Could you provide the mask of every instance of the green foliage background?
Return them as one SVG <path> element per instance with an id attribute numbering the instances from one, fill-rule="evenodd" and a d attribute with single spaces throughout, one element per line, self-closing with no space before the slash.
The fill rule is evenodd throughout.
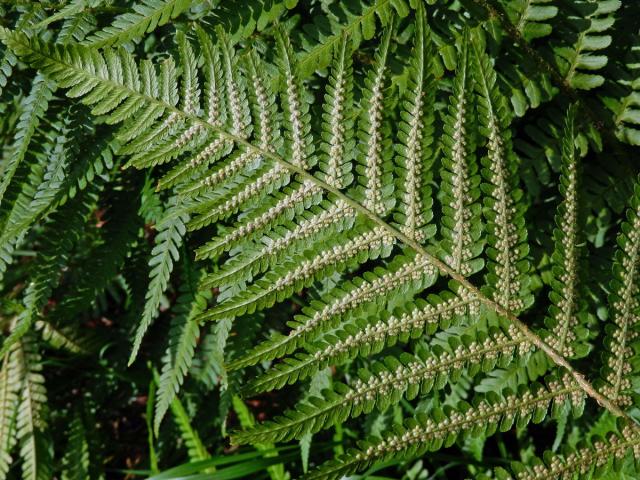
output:
<path id="1" fill-rule="evenodd" d="M 639 2 L 619 0 L 72 0 L 64 1 L 0 1 L 0 332 L 0 479 L 201 478 L 400 478 L 410 480 L 441 478 L 513 479 L 638 478 L 640 456 L 638 329 L 640 317 L 640 195 L 638 151 L 640 143 Z"/>

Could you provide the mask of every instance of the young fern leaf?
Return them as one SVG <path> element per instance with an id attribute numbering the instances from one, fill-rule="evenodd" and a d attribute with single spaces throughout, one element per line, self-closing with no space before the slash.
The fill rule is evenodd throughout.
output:
<path id="1" fill-rule="evenodd" d="M 299 353 L 292 357 L 285 358 L 261 376 L 248 383 L 241 392 L 248 396 L 280 388 L 308 378 L 327 366 L 339 366 L 359 356 L 366 357 L 378 353 L 387 347 L 426 335 L 432 335 L 438 330 L 446 329 L 453 324 L 460 323 L 465 316 L 473 317 L 479 313 L 479 305 L 476 299 L 452 281 L 452 289 L 455 293 L 444 291 L 437 295 L 431 293 L 426 299 L 417 299 L 409 304 L 397 309 L 391 314 L 383 312 L 381 320 L 377 315 L 369 319 L 359 319 L 323 336 L 319 341 L 305 347 L 309 353 Z"/>
<path id="2" fill-rule="evenodd" d="M 174 262 L 179 261 L 179 249 L 182 244 L 186 229 L 185 224 L 189 218 L 181 210 L 181 206 L 178 200 L 174 197 L 165 213 L 163 218 L 156 225 L 157 233 L 149 264 L 151 268 L 150 275 L 150 280 L 145 299 L 144 311 L 136 331 L 131 354 L 129 360 L 130 365 L 136 358 L 144 336 L 148 328 L 157 315 L 161 299 L 168 285 L 169 278 L 173 269 Z"/>
<path id="3" fill-rule="evenodd" d="M 523 194 L 515 185 L 515 169 L 517 164 L 511 142 L 511 133 L 509 129 L 510 115 L 505 98 L 498 88 L 496 74 L 486 53 L 481 50 L 481 43 L 476 36 L 471 43 L 474 54 L 473 66 L 477 89 L 479 128 L 480 132 L 487 140 L 487 154 L 482 160 L 483 190 L 485 194 L 484 205 L 484 212 L 487 224 L 487 282 L 486 293 L 503 307 L 514 312 L 520 312 L 534 300 L 528 290 L 528 278 L 526 274 L 529 268 L 526 258 L 528 254 L 527 233 L 524 218 L 524 205 L 520 200 Z"/>
<path id="4" fill-rule="evenodd" d="M 622 406 L 629 406 L 633 404 L 632 394 L 633 390 L 632 380 L 637 376 L 637 369 L 632 361 L 635 356 L 634 350 L 637 334 L 636 327 L 640 320 L 638 309 L 640 305 L 640 287 L 639 282 L 640 270 L 640 181 L 636 183 L 629 209 L 626 213 L 626 221 L 622 223 L 617 240 L 618 248 L 615 255 L 613 270 L 613 279 L 610 286 L 609 304 L 611 311 L 611 319 L 605 328 L 606 335 L 605 343 L 608 347 L 602 374 L 606 383 L 602 392 L 613 401 Z"/>
<path id="5" fill-rule="evenodd" d="M 480 240 L 482 230 L 481 215 L 481 207 L 478 201 L 480 194 L 480 178 L 475 158 L 473 83 L 469 61 L 469 35 L 466 31 L 462 41 L 462 49 L 457 63 L 458 68 L 454 82 L 452 95 L 449 100 L 449 109 L 444 118 L 444 132 L 442 138 L 442 149 L 443 153 L 441 175 L 441 200 L 442 206 L 441 231 L 443 238 L 441 245 L 444 251 L 444 260 L 451 268 L 465 276 L 475 273 L 482 268 L 482 261 L 475 259 L 482 253 L 482 244 Z"/>
<path id="6" fill-rule="evenodd" d="M 476 332 L 475 338 L 471 336 L 451 337 L 448 348 L 435 344 L 428 353 L 417 355 L 403 354 L 398 357 L 389 356 L 382 362 L 373 363 L 369 369 L 360 371 L 357 379 L 351 387 L 337 382 L 332 390 L 324 390 L 321 398 L 313 397 L 298 404 L 282 416 L 251 429 L 237 433 L 232 439 L 237 443 L 248 443 L 270 441 L 285 441 L 294 438 L 298 439 L 308 433 L 314 433 L 350 418 L 376 410 L 383 411 L 403 398 L 411 400 L 420 394 L 426 394 L 433 389 L 442 389 L 449 383 L 455 383 L 464 371 L 473 376 L 480 371 L 488 372 L 497 366 L 510 363 L 516 350 L 521 357 L 533 347 L 516 328 L 512 327 L 507 334 L 499 329 Z"/>
<path id="7" fill-rule="evenodd" d="M 434 55 L 429 28 L 426 24 L 426 16 L 423 6 L 419 4 L 416 19 L 413 51 L 410 59 L 408 83 L 405 98 L 402 103 L 395 159 L 395 169 L 398 179 L 396 187 L 398 200 L 394 217 L 402 233 L 421 244 L 435 233 L 435 225 L 429 225 L 433 215 L 431 210 L 433 202 L 431 189 L 433 154 L 431 147 L 434 133 L 434 114 L 435 82 L 431 69 Z"/>
<path id="8" fill-rule="evenodd" d="M 192 0 L 141 0 L 133 6 L 133 11 L 118 15 L 111 25 L 97 32 L 87 39 L 84 43 L 92 47 L 114 46 L 135 40 L 163 25 L 167 23 L 189 8 Z"/>
<path id="9" fill-rule="evenodd" d="M 369 71 L 364 82 L 364 91 L 361 103 L 363 107 L 361 117 L 358 124 L 359 149 L 356 156 L 358 163 L 356 169 L 359 187 L 354 196 L 369 210 L 380 216 L 384 216 L 392 207 L 394 202 L 392 173 L 393 169 L 390 129 L 384 118 L 384 98 L 387 76 L 387 59 L 391 38 L 394 29 L 391 25 L 384 33 L 375 55 L 374 65 Z"/>
<path id="10" fill-rule="evenodd" d="M 557 227 L 554 231 L 554 251 L 551 258 L 553 278 L 551 286 L 549 314 L 545 321 L 548 331 L 544 336 L 550 345 L 567 358 L 578 358 L 588 354 L 588 345 L 583 342 L 588 331 L 582 326 L 585 315 L 579 282 L 581 267 L 580 233 L 582 224 L 579 212 L 578 179 L 578 171 L 579 153 L 575 145 L 577 133 L 575 127 L 576 108 L 572 107 L 568 110 L 563 137 L 562 169 L 560 180 L 560 191 L 562 195 L 562 201 L 558 208 L 556 219 Z"/>
<path id="11" fill-rule="evenodd" d="M 408 420 L 405 425 L 395 425 L 391 432 L 381 439 L 375 438 L 362 442 L 357 449 L 353 449 L 313 471 L 305 478 L 333 480 L 364 470 L 375 463 L 391 459 L 412 459 L 421 456 L 428 451 L 435 451 L 453 444 L 462 434 L 490 436 L 499 430 L 504 431 L 510 430 L 515 422 L 521 428 L 530 422 L 539 423 L 545 418 L 550 407 L 552 407 L 552 416 L 557 417 L 560 410 L 566 406 L 573 407 L 574 415 L 579 416 L 583 408 L 584 394 L 570 376 L 566 375 L 559 379 L 548 378 L 546 388 L 539 384 L 534 384 L 529 390 L 523 386 L 516 394 L 506 390 L 501 396 L 491 391 L 484 399 L 478 400 L 471 405 L 463 402 L 455 409 L 434 410 L 430 415 L 419 414 L 413 419 Z"/>
<path id="12" fill-rule="evenodd" d="M 195 354 L 195 349 L 200 332 L 199 323 L 194 319 L 206 308 L 207 298 L 202 290 L 198 291 L 198 285 L 201 275 L 197 272 L 191 272 L 187 265 L 181 288 L 181 292 L 176 302 L 175 315 L 171 322 L 169 337 L 169 344 L 163 358 L 163 365 L 159 380 L 155 406 L 154 421 L 154 433 L 158 436 L 161 423 L 173 400 L 179 391 L 185 376 L 189 370 Z"/>

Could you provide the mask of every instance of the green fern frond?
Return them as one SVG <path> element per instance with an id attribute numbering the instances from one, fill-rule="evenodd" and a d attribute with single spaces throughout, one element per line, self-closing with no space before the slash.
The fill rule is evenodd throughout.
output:
<path id="1" fill-rule="evenodd" d="M 551 21 L 555 18 L 558 12 L 558 7 L 554 4 L 553 0 L 511 0 L 504 6 L 507 12 L 511 21 L 525 40 L 529 41 L 548 36 L 552 31 Z"/>
<path id="2" fill-rule="evenodd" d="M 520 463 L 514 464 L 513 469 L 516 480 L 570 480 L 576 478 L 576 474 L 581 478 L 606 478 L 606 474 L 614 475 L 608 478 L 620 478 L 615 473 L 624 459 L 629 456 L 637 463 L 640 459 L 640 436 L 631 426 L 622 424 L 619 431 L 611 434 L 606 439 L 597 437 L 591 440 L 589 445 L 580 445 L 576 448 L 570 449 L 563 455 L 556 455 L 546 451 L 543 459 L 535 458 L 527 466 Z"/>
<path id="3" fill-rule="evenodd" d="M 516 162 L 511 143 L 511 133 L 509 129 L 510 116 L 506 100 L 498 88 L 496 74 L 492 67 L 488 55 L 482 51 L 480 39 L 476 36 L 471 42 L 474 53 L 473 72 L 476 79 L 476 86 L 478 93 L 478 117 L 480 121 L 480 132 L 486 139 L 487 154 L 482 160 L 483 191 L 485 192 L 484 213 L 487 224 L 487 284 L 487 291 L 497 303 L 512 311 L 519 312 L 530 304 L 533 299 L 528 292 L 526 273 L 529 267 L 526 257 L 529 251 L 527 243 L 527 233 L 524 221 L 524 205 L 519 201 L 522 197 L 522 191 L 515 186 L 514 170 L 516 166 Z"/>
<path id="4" fill-rule="evenodd" d="M 474 259 L 482 253 L 482 244 L 480 240 L 482 230 L 481 215 L 481 207 L 478 201 L 480 194 L 480 178 L 475 158 L 474 118 L 473 83 L 469 61 L 468 45 L 470 38 L 467 31 L 462 40 L 463 46 L 458 59 L 456 76 L 452 94 L 449 100 L 449 109 L 444 118 L 444 132 L 441 142 L 444 155 L 442 159 L 441 182 L 442 207 L 441 230 L 443 238 L 444 261 L 457 272 L 467 276 L 480 270 L 483 262 Z"/>
<path id="5" fill-rule="evenodd" d="M 636 183 L 635 190 L 626 214 L 626 221 L 622 223 L 617 240 L 618 246 L 615 256 L 613 270 L 613 278 L 610 287 L 609 305 L 611 309 L 611 322 L 607 324 L 605 331 L 607 335 L 605 341 L 608 346 L 608 352 L 605 356 L 606 364 L 602 373 L 606 383 L 603 390 L 607 396 L 620 405 L 627 406 L 633 403 L 631 394 L 633 390 L 631 380 L 636 374 L 636 370 L 631 361 L 634 356 L 634 345 L 637 334 L 635 327 L 640 319 L 638 314 L 640 286 L 638 282 L 639 278 L 640 240 L 640 183 Z"/>
<path id="6" fill-rule="evenodd" d="M 44 480 L 51 477 L 52 463 L 51 452 L 44 438 L 44 433 L 47 423 L 47 394 L 42 373 L 41 357 L 37 350 L 37 345 L 32 337 L 26 335 L 13 345 L 10 351 L 11 362 L 15 362 L 14 371 L 15 376 L 11 381 L 19 393 L 19 401 L 16 419 L 16 434 L 19 445 L 19 454 L 22 461 L 22 478 L 29 480 Z"/>
<path id="7" fill-rule="evenodd" d="M 63 459 L 64 471 L 63 469 L 62 480 L 81 480 L 89 478 L 89 467 L 90 463 L 89 452 L 89 444 L 86 437 L 85 429 L 82 419 L 80 415 L 76 415 L 69 426 L 68 431 L 68 441 L 65 453 Z"/>
<path id="8" fill-rule="evenodd" d="M 188 0 L 141 0 L 132 7 L 133 11 L 125 13 L 116 17 L 112 24 L 97 32 L 87 39 L 84 43 L 93 47 L 100 47 L 118 45 L 131 41 L 144 35 L 167 23 L 189 8 L 192 2 Z"/>
<path id="9" fill-rule="evenodd" d="M 562 195 L 562 202 L 559 206 L 556 221 L 557 228 L 554 232 L 555 245 L 551 260 L 553 265 L 553 278 L 550 299 L 552 304 L 549 309 L 549 315 L 545 321 L 548 331 L 547 339 L 550 345 L 567 357 L 583 357 L 588 351 L 588 345 L 583 342 L 588 333 L 582 323 L 587 313 L 583 311 L 584 301 L 578 281 L 580 277 L 581 264 L 580 232 L 582 228 L 579 207 L 579 153 L 575 145 L 577 133 L 575 127 L 576 108 L 570 108 L 567 115 L 563 140 L 562 168 L 560 180 L 560 191 Z"/>
<path id="10" fill-rule="evenodd" d="M 189 270 L 193 267 L 186 266 L 180 295 L 176 301 L 175 315 L 171 323 L 169 335 L 169 344 L 163 358 L 163 365 L 158 384 L 156 399 L 154 419 L 154 430 L 157 437 L 162 421 L 173 400 L 179 391 L 181 386 L 194 358 L 196 344 L 200 333 L 199 323 L 194 319 L 206 308 L 207 297 L 197 291 L 200 276 L 199 272 Z"/>
<path id="11" fill-rule="evenodd" d="M 368 413 L 375 409 L 383 411 L 403 397 L 410 401 L 419 394 L 425 394 L 434 389 L 443 389 L 449 382 L 454 384 L 464 370 L 473 376 L 480 371 L 489 371 L 497 366 L 509 364 L 517 350 L 519 357 L 529 351 L 532 347 L 521 333 L 513 326 L 507 334 L 499 329 L 476 332 L 476 336 L 451 337 L 447 349 L 435 344 L 428 353 L 418 355 L 402 354 L 398 357 L 389 356 L 382 362 L 373 363 L 368 370 L 361 370 L 356 381 L 350 387 L 340 383 L 334 384 L 333 390 L 322 391 L 322 398 L 313 397 L 297 405 L 282 416 L 249 430 L 236 433 L 232 438 L 236 443 L 273 442 L 300 438 L 307 433 L 315 433 L 332 425 L 344 422 L 348 418 Z"/>
<path id="12" fill-rule="evenodd" d="M 13 460 L 11 454 L 16 441 L 15 433 L 16 423 L 15 415 L 18 402 L 18 389 L 19 385 L 16 381 L 16 374 L 13 370 L 16 366 L 12 355 L 9 353 L 3 356 L 0 372 L 0 479 L 5 480 Z"/>
<path id="13" fill-rule="evenodd" d="M 614 16 L 621 4 L 620 0 L 611 0 L 599 1 L 586 0 L 582 1 L 570 2 L 566 5 L 573 11 L 566 12 L 568 28 L 572 31 L 567 36 L 577 36 L 576 42 L 569 46 L 559 46 L 553 49 L 560 71 L 565 83 L 577 89 L 588 90 L 595 88 L 603 84 L 605 78 L 597 73 L 592 73 L 601 69 L 607 64 L 608 60 L 605 50 L 611 44 L 612 38 L 607 33 L 613 25 L 615 20 Z"/>
<path id="14" fill-rule="evenodd" d="M 234 369 L 256 364 L 261 361 L 277 358 L 291 353 L 305 342 L 313 340 L 321 334 L 348 320 L 373 313 L 376 308 L 387 303 L 396 295 L 406 295 L 426 288 L 434 283 L 437 277 L 437 272 L 430 260 L 421 255 L 406 252 L 393 258 L 386 269 L 378 268 L 368 272 L 350 282 L 343 282 L 339 288 L 332 292 L 322 301 L 312 302 L 310 306 L 302 310 L 304 315 L 298 315 L 289 324 L 291 330 L 287 336 L 275 332 L 271 338 L 258 345 L 244 356 L 232 362 L 229 368 Z M 205 312 L 203 319 L 209 318 L 211 313 Z"/>
<path id="15" fill-rule="evenodd" d="M 453 292 L 444 291 L 437 295 L 431 294 L 424 300 L 419 298 L 411 304 L 397 309 L 391 314 L 383 314 L 382 318 L 374 317 L 370 319 L 359 318 L 343 327 L 324 336 L 318 341 L 307 347 L 308 353 L 300 353 L 284 359 L 263 375 L 249 382 L 243 390 L 244 395 L 255 395 L 264 391 L 278 389 L 285 385 L 306 379 L 327 366 L 343 364 L 354 358 L 374 355 L 387 347 L 426 335 L 432 335 L 438 330 L 445 329 L 454 324 L 461 322 L 463 317 L 473 317 L 479 314 L 479 306 L 476 299 L 452 282 Z"/>
<path id="16" fill-rule="evenodd" d="M 157 233 L 149 264 L 150 268 L 150 280 L 145 299 L 144 311 L 133 341 L 133 346 L 129 361 L 131 365 L 136 357 L 147 329 L 157 315 L 161 298 L 167 287 L 174 264 L 180 258 L 179 249 L 182 244 L 186 229 L 185 224 L 189 217 L 180 211 L 181 207 L 179 201 L 175 197 L 156 227 Z"/>
<path id="17" fill-rule="evenodd" d="M 433 202 L 431 195 L 431 188 L 433 155 L 432 148 L 434 129 L 433 125 L 434 81 L 431 65 L 434 55 L 424 10 L 421 6 L 417 12 L 413 50 L 410 61 L 409 72 L 409 79 L 405 98 L 403 99 L 398 128 L 398 141 L 396 145 L 395 170 L 398 180 L 396 187 L 398 194 L 398 202 L 394 219 L 399 225 L 401 231 L 408 237 L 421 243 L 435 234 L 435 226 L 429 224 L 433 215 L 431 209 Z"/>
<path id="18" fill-rule="evenodd" d="M 552 378 L 548 379 L 546 388 L 538 384 L 529 389 L 524 388 L 516 393 L 504 392 L 502 396 L 494 393 L 472 405 L 463 402 L 458 408 L 432 412 L 429 416 L 420 415 L 413 419 L 408 420 L 405 426 L 395 425 L 392 432 L 381 439 L 372 439 L 361 443 L 358 449 L 351 450 L 342 456 L 321 466 L 306 477 L 310 479 L 336 479 L 365 469 L 374 463 L 390 459 L 409 459 L 418 457 L 429 451 L 435 451 L 451 445 L 463 434 L 490 436 L 499 430 L 506 431 L 512 428 L 514 422 L 520 427 L 532 421 L 537 424 L 545 418 L 550 407 L 552 407 L 552 416 L 556 417 L 560 409 L 569 404 L 574 410 L 574 414 L 579 416 L 583 407 L 584 397 L 576 383 L 566 376 L 559 379 Z"/>
<path id="19" fill-rule="evenodd" d="M 3 162 L 2 179 L 0 182 L 0 202 L 2 202 L 5 193 L 11 182 L 16 171 L 27 153 L 28 148 L 35 131 L 47 109 L 55 88 L 53 83 L 49 79 L 42 75 L 37 75 L 34 79 L 29 95 L 25 98 L 21 115 L 16 130 L 14 137 L 14 142 L 11 148 L 12 152 L 7 162 Z"/>
<path id="20" fill-rule="evenodd" d="M 387 60 L 393 28 L 389 26 L 383 36 L 375 55 L 374 65 L 370 68 L 364 83 L 364 91 L 361 103 L 363 107 L 361 117 L 358 123 L 359 150 L 356 157 L 358 162 L 356 169 L 358 181 L 361 188 L 355 192 L 355 196 L 367 209 L 381 216 L 388 212 L 394 204 L 392 175 L 393 167 L 389 125 L 385 122 L 384 107 L 384 96 L 388 74 Z"/>

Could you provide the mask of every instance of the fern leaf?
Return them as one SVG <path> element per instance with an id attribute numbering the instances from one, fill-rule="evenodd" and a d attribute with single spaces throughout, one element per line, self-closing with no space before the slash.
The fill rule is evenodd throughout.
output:
<path id="1" fill-rule="evenodd" d="M 426 16 L 422 6 L 417 10 L 413 52 L 410 60 L 409 79 L 406 96 L 402 103 L 398 131 L 398 144 L 396 144 L 395 169 L 398 179 L 397 186 L 399 203 L 396 207 L 395 220 L 400 226 L 400 230 L 408 237 L 420 243 L 431 237 L 435 232 L 435 226 L 428 225 L 433 215 L 431 211 L 432 202 L 430 182 L 432 178 L 431 166 L 433 161 L 431 146 L 433 142 L 434 126 L 433 106 L 435 89 L 431 65 L 433 54 L 429 29 L 426 24 Z"/>
<path id="2" fill-rule="evenodd" d="M 71 422 L 68 429 L 68 441 L 66 450 L 63 459 L 63 463 L 64 467 L 62 475 L 62 480 L 81 480 L 89 478 L 89 466 L 90 462 L 89 451 L 89 444 L 87 440 L 84 426 L 80 415 L 76 415 Z"/>
<path id="3" fill-rule="evenodd" d="M 53 94 L 54 84 L 48 79 L 42 75 L 36 75 L 29 94 L 26 98 L 24 102 L 23 110 L 20 116 L 14 137 L 14 141 L 11 154 L 8 160 L 2 164 L 4 168 L 0 171 L 2 178 L 0 182 L 0 203 L 19 165 L 23 161 L 34 133 L 46 111 Z"/>
<path id="4" fill-rule="evenodd" d="M 348 267 L 352 267 L 369 259 L 388 256 L 395 242 L 385 229 L 378 227 L 373 229 L 363 229 L 355 235 L 348 235 L 346 239 L 339 238 L 333 245 L 329 244 L 326 249 L 316 252 L 312 250 L 305 252 L 302 256 L 273 269 L 260 279 L 236 296 L 226 300 L 207 312 L 207 319 L 223 318 L 229 316 L 235 316 L 270 307 L 276 302 L 288 298 L 291 294 L 311 285 L 316 279 L 328 277 L 333 272 L 340 272 Z"/>
<path id="5" fill-rule="evenodd" d="M 482 228 L 480 216 L 481 208 L 478 201 L 480 194 L 478 169 L 475 158 L 473 107 L 473 86 L 471 72 L 468 62 L 468 50 L 469 36 L 467 31 L 462 40 L 462 51 L 458 60 L 458 69 L 454 83 L 453 91 L 449 101 L 449 112 L 444 118 L 444 134 L 442 140 L 443 157 L 441 174 L 442 208 L 441 230 L 443 238 L 442 246 L 445 252 L 444 261 L 457 272 L 467 276 L 478 271 L 481 267 L 481 262 L 474 259 L 483 251 L 480 239 Z"/>
<path id="6" fill-rule="evenodd" d="M 196 344 L 200 333 L 199 324 L 194 318 L 206 308 L 207 298 L 201 293 L 196 292 L 200 275 L 195 272 L 186 271 L 183 281 L 180 295 L 176 301 L 175 312 L 176 314 L 172 320 L 169 335 L 169 343 L 163 359 L 163 365 L 158 384 L 158 389 L 156 399 L 154 421 L 154 430 L 157 437 L 162 420 L 179 390 L 190 367 L 194 357 Z"/>
<path id="7" fill-rule="evenodd" d="M 95 47 L 118 45 L 131 41 L 144 35 L 167 23 L 189 8 L 191 0 L 141 0 L 133 6 L 132 11 L 119 15 L 111 25 L 97 32 L 86 40 L 85 44 Z"/>
<path id="8" fill-rule="evenodd" d="M 318 337 L 322 333 L 351 318 L 366 316 L 366 311 L 389 301 L 394 293 L 411 292 L 425 288 L 435 282 L 438 272 L 428 259 L 421 255 L 407 253 L 398 256 L 391 261 L 388 269 L 377 269 L 349 282 L 343 283 L 338 291 L 332 291 L 325 301 L 312 303 L 309 307 L 303 310 L 303 315 L 297 316 L 289 325 L 292 329 L 287 336 L 277 333 L 231 364 L 229 369 L 235 369 L 255 364 L 263 360 L 273 359 L 291 353 L 302 344 Z M 209 318 L 211 313 L 205 312 L 203 319 Z"/>
<path id="9" fill-rule="evenodd" d="M 356 168 L 361 191 L 356 192 L 356 196 L 366 208 L 381 216 L 388 212 L 393 205 L 393 191 L 391 151 L 390 130 L 384 119 L 384 97 L 387 75 L 387 59 L 393 28 L 388 27 L 376 52 L 374 65 L 369 71 L 365 80 L 363 98 L 361 102 L 363 106 L 360 120 L 358 124 L 359 150 L 357 156 L 358 164 Z"/>
<path id="10" fill-rule="evenodd" d="M 545 452 L 544 460 L 534 458 L 531 464 L 525 465 L 518 463 L 514 464 L 513 469 L 516 480 L 569 480 L 575 478 L 577 471 L 581 478 L 603 478 L 606 473 L 618 471 L 617 465 L 630 453 L 636 462 L 640 459 L 640 437 L 634 429 L 628 425 L 624 425 L 619 428 L 619 432 L 613 433 L 606 439 L 596 437 L 596 439 L 591 441 L 591 445 L 583 445 L 571 450 L 564 455 L 555 455 L 550 452 Z M 621 478 L 614 474 L 611 478 Z"/>
<path id="11" fill-rule="evenodd" d="M 26 288 L 23 302 L 24 310 L 20 313 L 14 326 L 0 348 L 0 356 L 4 356 L 15 342 L 19 341 L 29 330 L 49 298 L 53 289 L 57 284 L 61 270 L 67 263 L 72 249 L 82 233 L 88 216 L 93 205 L 82 197 L 78 197 L 75 201 L 67 204 L 53 216 L 46 232 L 65 231 L 65 235 L 49 235 L 44 237 L 39 261 L 30 283 Z"/>
<path id="12" fill-rule="evenodd" d="M 557 228 L 554 232 L 555 247 L 552 259 L 554 266 L 554 277 L 550 299 L 553 305 L 549 308 L 549 316 L 545 322 L 549 331 L 547 342 L 565 357 L 584 356 L 587 352 L 588 346 L 582 342 L 588 332 L 582 327 L 580 317 L 586 315 L 581 310 L 580 290 L 578 283 L 580 268 L 580 241 L 579 234 L 581 227 L 578 208 L 579 203 L 578 192 L 578 168 L 579 154 L 575 146 L 575 108 L 568 110 L 563 141 L 563 166 L 560 182 L 560 187 L 563 197 L 556 219 Z"/>
<path id="13" fill-rule="evenodd" d="M 344 37 L 336 50 L 326 90 L 323 107 L 319 167 L 321 173 L 320 177 L 329 184 L 339 189 L 343 189 L 351 183 L 351 157 L 356 144 L 353 138 L 353 120 L 348 116 L 353 107 L 352 76 L 352 64 L 350 47 L 347 37 Z"/>
<path id="14" fill-rule="evenodd" d="M 510 120 L 506 100 L 499 90 L 496 81 L 496 74 L 492 67 L 488 56 L 482 50 L 476 37 L 471 43 L 474 53 L 474 72 L 478 93 L 478 117 L 480 121 L 481 133 L 487 138 L 487 156 L 482 159 L 485 197 L 484 207 L 488 233 L 487 290 L 496 302 L 505 308 L 517 312 L 529 305 L 533 299 L 528 292 L 526 273 L 529 267 L 526 257 L 528 253 L 527 236 L 523 214 L 522 191 L 515 187 L 514 170 L 516 163 L 511 143 L 511 133 L 508 127 Z"/>
<path id="15" fill-rule="evenodd" d="M 47 422 L 47 394 L 42 373 L 42 365 L 35 341 L 30 336 L 25 336 L 11 348 L 11 356 L 16 365 L 15 369 L 16 375 L 15 383 L 19 385 L 20 396 L 16 422 L 16 433 L 20 447 L 20 457 L 22 461 L 22 478 L 29 480 L 44 480 L 51 477 L 52 464 L 51 453 L 43 435 Z"/>
<path id="16" fill-rule="evenodd" d="M 317 342 L 307 347 L 308 353 L 299 353 L 292 357 L 288 357 L 261 376 L 248 383 L 242 391 L 246 395 L 255 395 L 264 391 L 282 388 L 284 385 L 303 380 L 330 365 L 341 365 L 358 356 L 370 356 L 398 343 L 405 343 L 412 339 L 425 335 L 432 335 L 439 329 L 444 329 L 457 322 L 465 315 L 473 316 L 478 314 L 479 305 L 474 297 L 452 283 L 457 294 L 446 291 L 428 296 L 426 300 L 419 299 L 406 306 L 396 309 L 393 314 L 383 314 L 381 320 L 377 316 L 372 319 L 360 319 L 324 336 Z"/>
<path id="17" fill-rule="evenodd" d="M 174 262 L 179 260 L 179 251 L 186 229 L 185 224 L 189 217 L 180 211 L 180 202 L 174 198 L 173 202 L 166 212 L 162 220 L 158 222 L 157 229 L 158 233 L 155 239 L 155 245 L 151 253 L 152 257 L 148 263 L 151 268 L 150 281 L 145 299 L 145 305 L 143 315 L 138 325 L 133 343 L 132 352 L 129 359 L 129 364 L 133 363 L 136 357 L 147 329 L 157 315 L 161 298 L 167 287 L 170 275 L 173 269 Z"/>
<path id="18" fill-rule="evenodd" d="M 18 397 L 17 392 L 19 385 L 16 381 L 16 374 L 13 370 L 16 366 L 11 354 L 5 354 L 3 358 L 0 370 L 0 479 L 5 480 L 12 462 L 12 458 L 11 453 L 16 441 L 15 432 L 15 418 L 18 402 Z"/>
<path id="19" fill-rule="evenodd" d="M 505 8 L 512 23 L 525 40 L 530 41 L 550 35 L 552 31 L 552 26 L 550 22 L 555 18 L 558 12 L 558 7 L 554 4 L 553 0 L 511 0 L 506 4 Z"/>
<path id="20" fill-rule="evenodd" d="M 297 223 L 286 222 L 267 233 L 261 238 L 261 243 L 245 242 L 240 244 L 238 248 L 242 253 L 231 258 L 217 271 L 207 276 L 204 282 L 204 286 L 231 284 L 241 280 L 249 280 L 256 275 L 272 268 L 285 257 L 300 251 L 307 245 L 327 241 L 332 236 L 354 226 L 355 211 L 343 201 L 340 200 L 332 204 L 327 201 L 323 201 L 316 207 L 302 213 L 297 219 Z"/>
<path id="21" fill-rule="evenodd" d="M 608 58 L 604 51 L 611 43 L 612 39 L 606 32 L 614 25 L 614 15 L 621 4 L 620 0 L 611 0 L 599 1 L 586 0 L 568 3 L 576 10 L 568 14 L 568 22 L 571 28 L 577 30 L 577 40 L 572 46 L 561 46 L 554 49 L 555 55 L 565 82 L 574 88 L 584 90 L 590 90 L 603 84 L 604 80 L 603 76 L 593 72 L 600 70 L 607 64 Z"/>
<path id="22" fill-rule="evenodd" d="M 612 311 L 611 316 L 611 322 L 605 327 L 607 335 L 605 341 L 608 346 L 608 352 L 605 356 L 606 364 L 602 374 L 607 384 L 603 389 L 604 394 L 613 401 L 624 406 L 632 404 L 632 385 L 631 380 L 636 374 L 631 359 L 635 356 L 633 344 L 637 335 L 635 327 L 640 319 L 638 312 L 640 287 L 638 283 L 640 250 L 640 184 L 636 183 L 635 190 L 626 216 L 626 220 L 622 225 L 617 242 L 619 247 L 615 255 L 613 271 L 613 279 L 610 286 L 611 292 L 609 299 L 609 304 Z"/>
<path id="23" fill-rule="evenodd" d="M 237 433 L 232 439 L 237 443 L 286 441 L 294 438 L 298 439 L 308 433 L 315 433 L 334 424 L 344 422 L 347 418 L 369 413 L 374 409 L 383 411 L 403 397 L 410 401 L 419 394 L 425 394 L 434 389 L 443 389 L 449 382 L 455 383 L 464 369 L 473 375 L 479 371 L 490 371 L 497 365 L 507 365 L 512 359 L 516 349 L 521 355 L 533 347 L 513 326 L 508 335 L 498 329 L 488 332 L 479 332 L 476 338 L 471 337 L 451 338 L 448 350 L 435 345 L 428 354 L 417 356 L 406 354 L 395 357 L 387 357 L 383 362 L 373 363 L 368 370 L 361 370 L 358 378 L 351 387 L 336 383 L 333 390 L 323 390 L 323 398 L 312 397 L 306 402 L 299 403 L 280 417 L 249 430 Z"/>
<path id="24" fill-rule="evenodd" d="M 462 434 L 490 436 L 499 430 L 504 431 L 511 429 L 514 422 L 519 426 L 524 426 L 530 422 L 539 423 L 544 419 L 551 405 L 553 409 L 552 416 L 564 405 L 571 405 L 578 416 L 581 412 L 584 398 L 579 387 L 566 375 L 560 379 L 547 379 L 547 389 L 539 384 L 529 390 L 524 388 L 517 393 L 505 392 L 503 397 L 493 394 L 473 405 L 463 403 L 456 409 L 432 412 L 429 416 L 421 415 L 407 421 L 406 426 L 396 425 L 391 432 L 381 439 L 374 439 L 361 443 L 358 449 L 354 449 L 332 461 L 328 462 L 308 475 L 308 479 L 336 479 L 365 469 L 372 464 L 389 458 L 402 459 L 410 459 L 418 457 L 429 451 L 435 451 L 451 445 Z"/>
<path id="25" fill-rule="evenodd" d="M 303 87 L 297 73 L 297 66 L 289 38 L 284 31 L 279 30 L 276 37 L 278 45 L 281 66 L 284 73 L 284 85 L 282 93 L 282 101 L 285 150 L 285 157 L 289 159 L 291 163 L 304 169 L 311 167 L 310 158 L 314 152 L 309 109 L 310 100 Z"/>

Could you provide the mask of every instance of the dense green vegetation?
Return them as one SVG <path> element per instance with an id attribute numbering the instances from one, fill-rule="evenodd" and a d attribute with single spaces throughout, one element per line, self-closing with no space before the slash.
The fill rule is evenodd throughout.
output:
<path id="1" fill-rule="evenodd" d="M 639 478 L 640 462 L 640 180 L 640 47 L 640 2 L 615 0 L 70 0 L 1 2 L 0 27 L 0 332 L 0 480 L 147 478 L 159 479 L 309 478 L 558 480 Z"/>

